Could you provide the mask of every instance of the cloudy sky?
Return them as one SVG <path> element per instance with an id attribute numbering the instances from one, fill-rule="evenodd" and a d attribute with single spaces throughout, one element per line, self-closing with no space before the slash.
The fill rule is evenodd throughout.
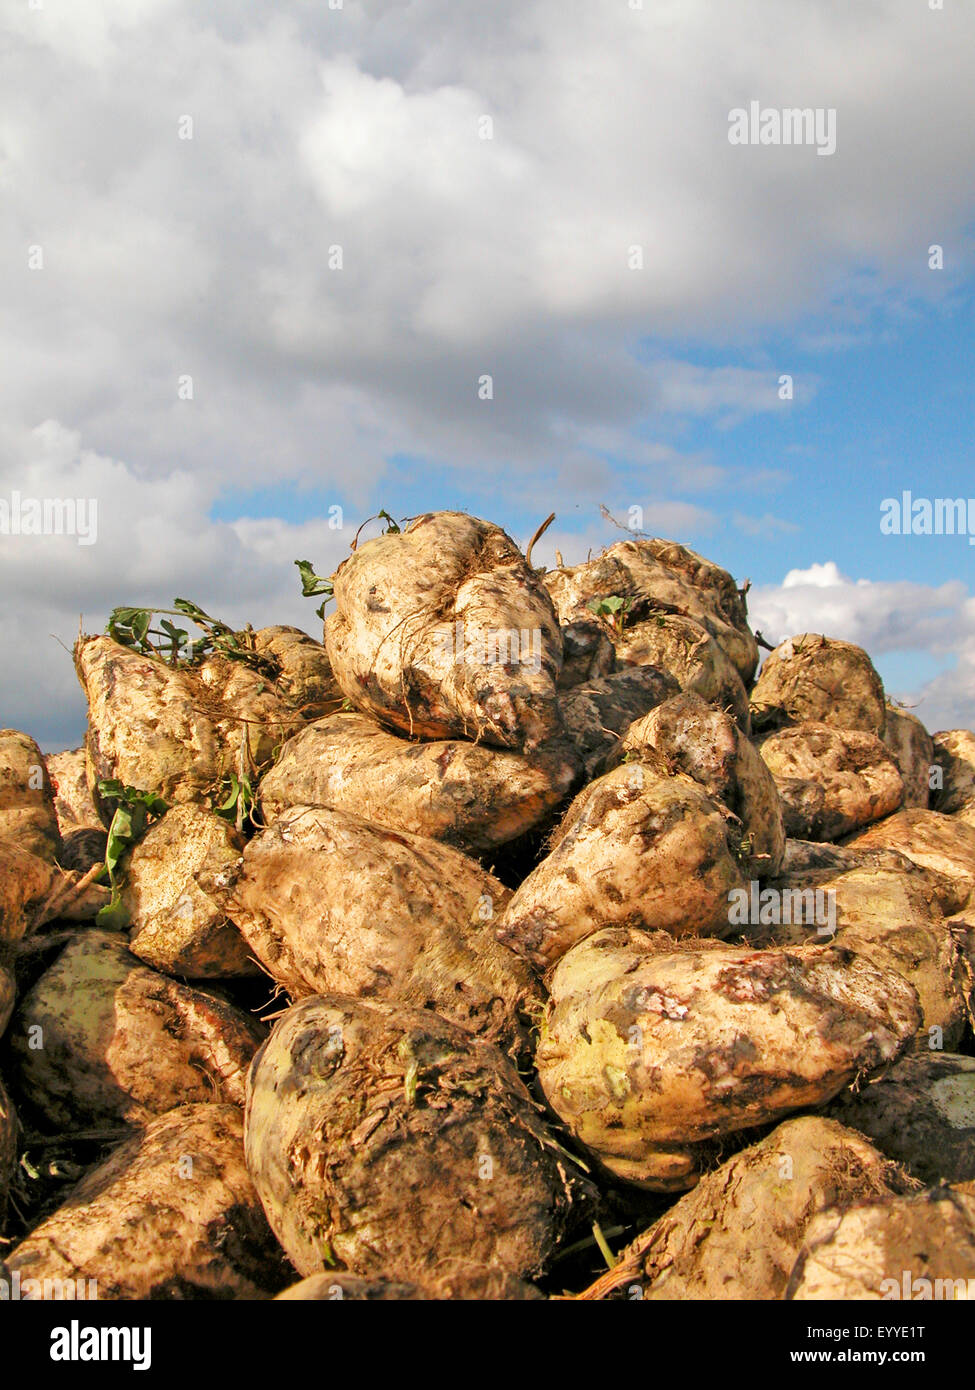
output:
<path id="1" fill-rule="evenodd" d="M 975 724 L 975 550 L 964 535 L 882 535 L 883 499 L 973 496 L 975 189 L 975 5 L 955 0 L 642 0 L 68 0 L 3 0 L 0 73 L 0 517 L 20 499 L 96 499 L 97 538 L 0 534 L 0 723 L 28 729 L 50 750 L 80 742 L 85 712 L 67 651 L 80 626 L 99 631 L 114 604 L 167 604 L 177 593 L 234 622 L 294 622 L 318 633 L 313 602 L 299 598 L 294 558 L 330 572 L 367 516 L 456 506 L 492 518 L 523 542 L 551 509 L 559 515 L 536 558 L 574 561 L 620 537 L 599 511 L 689 544 L 751 582 L 751 618 L 770 640 L 813 629 L 866 645 L 892 693 L 912 704 L 931 729 Z M 810 144 L 731 144 L 729 112 L 760 108 L 835 111 L 835 153 Z"/>

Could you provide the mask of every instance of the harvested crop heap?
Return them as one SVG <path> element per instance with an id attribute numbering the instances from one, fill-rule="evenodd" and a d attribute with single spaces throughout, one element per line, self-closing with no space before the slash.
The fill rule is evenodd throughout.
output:
<path id="1" fill-rule="evenodd" d="M 373 1299 L 786 1299 L 898 1297 L 904 1270 L 936 1291 L 975 1278 L 975 813 L 975 735 L 963 729 L 934 734 L 889 701 L 865 651 L 819 634 L 790 636 L 759 666 L 743 595 L 729 574 L 675 542 L 626 539 L 577 567 L 539 570 L 499 527 L 456 512 L 427 514 L 357 547 L 328 581 L 300 562 L 307 592 L 334 596 L 321 644 L 293 627 L 235 632 L 183 599 L 168 613 L 196 623 L 201 639 L 142 609 L 115 609 L 107 633 L 79 639 L 74 660 L 90 707 L 86 748 L 45 758 L 28 734 L 0 730 L 0 1276 L 23 1297 Z"/>

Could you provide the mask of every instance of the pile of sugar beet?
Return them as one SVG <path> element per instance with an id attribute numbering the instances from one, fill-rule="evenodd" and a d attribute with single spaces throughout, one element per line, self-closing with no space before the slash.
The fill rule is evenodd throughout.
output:
<path id="1" fill-rule="evenodd" d="M 499 527 L 457 512 L 437 512 L 359 544 L 337 568 L 322 644 L 293 627 L 248 628 L 206 652 L 102 635 L 80 637 L 74 659 L 90 712 L 85 749 L 46 757 L 25 732 L 0 731 L 0 1286 L 30 1297 L 70 1281 L 104 1299 L 805 1299 L 937 1296 L 975 1279 L 975 734 L 935 733 L 889 701 L 865 651 L 819 634 L 789 636 L 759 664 L 744 595 L 729 574 L 676 542 L 627 538 L 577 566 L 540 570 Z"/>

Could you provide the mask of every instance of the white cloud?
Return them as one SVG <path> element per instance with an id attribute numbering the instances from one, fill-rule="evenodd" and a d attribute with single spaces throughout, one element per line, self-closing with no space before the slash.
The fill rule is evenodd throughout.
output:
<path id="1" fill-rule="evenodd" d="M 814 563 L 808 570 L 793 569 L 787 573 L 782 583 L 783 589 L 789 589 L 813 587 L 817 588 L 840 587 L 850 583 L 840 572 L 835 562 L 831 561 L 822 564 Z"/>

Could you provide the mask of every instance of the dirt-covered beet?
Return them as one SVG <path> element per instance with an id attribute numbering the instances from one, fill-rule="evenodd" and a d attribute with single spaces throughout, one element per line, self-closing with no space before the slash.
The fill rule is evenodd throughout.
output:
<path id="1" fill-rule="evenodd" d="M 343 812 L 322 807 L 295 807 L 250 841 L 228 896 L 229 909 L 253 951 L 276 981 L 294 998 L 317 993 L 343 993 L 366 999 L 393 1000 L 434 1009 L 454 1022 L 521 1055 L 528 1044 L 526 1019 L 540 1007 L 538 988 L 528 965 L 494 937 L 497 919 L 509 896 L 507 889 L 475 861 L 436 841 L 386 830 Z"/>
<path id="2" fill-rule="evenodd" d="M 293 707 L 303 720 L 310 721 L 326 717 L 342 708 L 345 698 L 335 679 L 325 648 L 301 629 L 288 626 L 273 626 L 257 630 L 253 635 L 254 650 L 261 656 L 272 660 L 278 671 L 275 681 L 276 692 Z"/>
<path id="3" fill-rule="evenodd" d="M 49 862 L 21 848 L 13 842 L 0 839 L 0 942 L 9 945 L 22 939 L 27 933 L 34 919 L 34 910 L 54 891 L 58 876 L 56 868 Z"/>
<path id="4" fill-rule="evenodd" d="M 420 1284 L 441 1298 L 474 1275 L 483 1279 L 483 1298 L 515 1277 L 530 1278 L 545 1268 L 578 1208 L 585 1211 L 588 1188 L 578 1169 L 546 1130 L 524 1085 L 499 1051 L 428 1011 L 327 996 L 303 999 L 280 1020 L 250 1069 L 245 1117 L 247 1164 L 274 1232 L 301 1275 L 320 1273 L 333 1262 L 359 1277 Z"/>
<path id="5" fill-rule="evenodd" d="M 580 620 L 562 627 L 563 661 L 556 688 L 561 692 L 568 691 L 580 684 L 611 674 L 617 668 L 614 645 L 604 626 L 593 617 L 586 621 Z"/>
<path id="6" fill-rule="evenodd" d="M 686 692 L 671 699 L 631 725 L 620 743 L 620 758 L 639 757 L 647 748 L 657 751 L 675 769 L 691 777 L 713 798 L 739 818 L 743 828 L 743 854 L 750 875 L 763 877 L 778 873 L 785 847 L 785 834 L 779 796 L 771 774 L 757 751 L 729 713 L 710 705 L 698 695 Z"/>
<path id="7" fill-rule="evenodd" d="M 782 876 L 827 869 L 839 871 L 854 867 L 875 857 L 889 855 L 897 868 L 911 862 L 891 851 L 856 851 L 850 847 L 819 841 L 809 841 L 799 838 L 787 837 L 781 867 Z"/>
<path id="8" fill-rule="evenodd" d="M 922 1053 L 944 1049 L 950 1051 L 961 1044 L 971 1017 L 970 972 L 951 919 L 945 919 L 941 877 L 918 866 L 902 875 L 859 868 L 837 880 L 836 902 L 843 928 L 836 942 L 901 975 L 916 988 L 922 1010 L 922 1023 L 913 1046 Z"/>
<path id="9" fill-rule="evenodd" d="M 695 1172 L 692 1144 L 783 1118 L 790 1111 L 826 1103 L 857 1075 L 900 1056 L 920 1023 L 917 995 L 901 977 L 836 948 L 815 946 L 757 951 L 712 943 L 662 944 L 660 938 L 632 932 L 625 934 L 602 933 L 581 943 L 552 971 L 550 1003 L 536 1057 L 540 1082 L 551 1106 L 578 1139 L 611 1172 L 628 1181 L 663 1190 L 692 1184 Z M 685 1155 L 683 1173 L 674 1160 L 674 1150 Z"/>
<path id="10" fill-rule="evenodd" d="M 956 817 L 918 808 L 902 810 L 852 837 L 846 846 L 855 849 L 893 849 L 924 867 L 932 869 L 946 876 L 954 882 L 958 891 L 957 907 L 964 909 L 969 902 L 975 902 L 975 826 L 969 826 Z"/>
<path id="11" fill-rule="evenodd" d="M 89 786 L 94 789 L 100 779 L 118 780 L 139 790 L 155 793 L 170 803 L 212 803 L 231 773 L 251 775 L 269 766 L 277 747 L 302 726 L 303 720 L 259 670 L 222 656 L 210 656 L 195 666 L 172 668 L 161 659 L 141 654 L 102 636 L 80 639 L 75 650 L 76 669 L 90 709 L 86 747 Z M 106 821 L 112 807 L 101 805 Z"/>
<path id="12" fill-rule="evenodd" d="M 156 970 L 188 978 L 230 978 L 260 973 L 238 928 L 229 920 L 218 898 L 227 870 L 239 860 L 244 840 L 226 820 L 198 805 L 175 806 L 149 829 L 132 851 L 126 865 L 122 901 L 130 920 L 130 951 Z"/>
<path id="13" fill-rule="evenodd" d="M 8 1270 L 19 1278 L 22 1297 L 44 1297 L 45 1282 L 68 1298 L 64 1281 L 71 1281 L 81 1297 L 101 1300 L 244 1299 L 270 1298 L 294 1278 L 272 1236 L 244 1162 L 242 1113 L 234 1104 L 186 1104 L 159 1117 L 124 1143 L 82 1179 L 63 1206 L 39 1225 L 7 1258 Z"/>
<path id="14" fill-rule="evenodd" d="M 664 929 L 676 935 L 703 935 L 728 930 L 728 892 L 744 884 L 740 824 L 688 776 L 671 774 L 664 760 L 650 751 L 638 761 L 620 765 L 585 788 L 571 804 L 552 841 L 551 853 L 526 877 L 503 913 L 498 937 L 528 959 L 541 973 L 550 968 L 573 944 L 603 926 L 614 924 Z"/>
<path id="15" fill-rule="evenodd" d="M 833 841 L 894 813 L 903 802 L 903 781 L 893 754 L 878 736 L 854 730 L 836 729 L 824 723 L 809 721 L 771 733 L 758 742 L 761 755 L 773 777 L 782 803 L 786 832 L 791 838 Z"/>
<path id="16" fill-rule="evenodd" d="M 922 1015 L 914 1045 L 921 1050 L 956 1047 L 961 1041 L 967 1021 L 964 962 L 956 938 L 942 911 L 943 886 L 937 877 L 907 860 L 903 866 L 883 867 L 867 863 L 850 869 L 799 873 L 768 881 L 766 886 L 767 904 L 759 906 L 758 921 L 750 919 L 743 938 L 753 945 L 795 945 L 826 934 L 836 945 L 862 956 L 877 967 L 898 973 L 917 991 Z"/>
<path id="17" fill-rule="evenodd" d="M 906 1191 L 902 1173 L 861 1135 L 833 1120 L 810 1115 L 787 1120 L 761 1141 L 739 1152 L 713 1171 L 621 1252 L 616 1266 L 579 1296 L 583 1300 L 598 1300 L 616 1294 L 644 1301 L 781 1300 L 810 1220 L 828 1207 L 843 1211 L 852 1204 Z"/>
<path id="18" fill-rule="evenodd" d="M 33 854 L 12 841 L 0 839 L 0 952 L 18 942 L 37 928 L 59 917 L 77 921 L 90 920 L 109 900 L 108 890 L 79 873 L 63 871 L 48 860 Z"/>
<path id="19" fill-rule="evenodd" d="M 941 1185 L 913 1196 L 891 1197 L 839 1211 L 832 1209 L 815 1217 L 806 1230 L 803 1247 L 790 1276 L 785 1297 L 801 1301 L 840 1300 L 946 1300 L 969 1299 L 975 1286 L 975 1196 Z"/>
<path id="20" fill-rule="evenodd" d="M 15 979 L 11 966 L 11 961 L 5 964 L 0 958 L 0 1038 L 4 1034 L 13 1012 L 16 998 L 16 988 Z M 0 948 L 0 957 L 4 949 Z"/>
<path id="21" fill-rule="evenodd" d="M 571 791 L 580 773 L 578 758 L 565 743 L 552 744 L 530 756 L 461 740 L 411 742 L 382 728 L 362 714 L 340 713 L 313 723 L 285 744 L 274 766 L 264 777 L 259 788 L 263 815 L 269 821 L 298 805 L 323 805 L 354 814 L 391 830 L 425 836 L 474 854 L 487 853 L 527 832 L 550 815 Z"/>
<path id="22" fill-rule="evenodd" d="M 88 785 L 87 759 L 84 747 L 46 756 L 45 760 L 54 796 L 54 808 L 61 840 L 58 861 L 62 868 L 85 873 L 105 858 L 107 835 L 105 827 Z"/>
<path id="23" fill-rule="evenodd" d="M 85 874 L 96 866 L 103 864 L 106 856 L 108 836 L 103 826 L 96 828 L 90 827 L 78 827 L 68 830 L 62 837 L 59 863 L 63 869 Z"/>
<path id="24" fill-rule="evenodd" d="M 54 807 L 54 794 L 44 758 L 36 742 L 26 734 L 13 729 L 0 729 L 0 837 L 14 841 L 24 849 L 53 862 L 57 859 L 60 848 L 60 833 Z"/>
<path id="25" fill-rule="evenodd" d="M 968 824 L 975 826 L 975 734 L 968 730 L 960 729 L 940 732 L 935 735 L 932 744 L 934 752 L 932 760 L 940 773 L 940 785 L 931 793 L 930 804 L 933 809 L 946 814 L 955 814 Z"/>
<path id="26" fill-rule="evenodd" d="M 967 895 L 956 879 L 929 866 L 921 866 L 899 851 L 881 847 L 860 846 L 855 839 L 842 844 L 804 841 L 788 838 L 780 874 L 782 878 L 829 871 L 837 874 L 858 868 L 905 874 L 922 879 L 932 890 L 932 899 L 946 917 L 957 912 Z"/>
<path id="27" fill-rule="evenodd" d="M 902 805 L 906 808 L 927 808 L 929 804 L 931 772 L 935 760 L 933 740 L 924 725 L 915 715 L 887 702 L 884 742 L 895 758 L 903 781 L 904 795 Z"/>
<path id="28" fill-rule="evenodd" d="M 10 1184 L 16 1167 L 18 1152 L 17 1146 L 18 1126 L 16 1113 L 12 1102 L 4 1087 L 2 1075 L 0 1077 L 0 1236 L 4 1231 L 7 1209 L 7 1202 Z"/>
<path id="29" fill-rule="evenodd" d="M 603 774 L 614 760 L 623 736 L 630 725 L 677 692 L 678 684 L 672 677 L 652 666 L 646 665 L 626 669 L 580 684 L 559 697 L 568 735 L 582 759 L 587 781 Z"/>
<path id="30" fill-rule="evenodd" d="M 102 821 L 97 807 L 89 789 L 86 752 L 84 747 L 45 756 L 45 761 L 54 794 L 54 806 L 62 838 L 72 831 L 79 829 L 103 829 Z"/>
<path id="31" fill-rule="evenodd" d="M 921 1054 L 906 1056 L 864 1086 L 848 1089 L 835 1099 L 828 1113 L 869 1137 L 876 1146 L 926 1184 L 975 1181 L 975 1058 L 930 1050 Z"/>
<path id="32" fill-rule="evenodd" d="M 886 704 L 882 682 L 866 652 L 853 644 L 817 634 L 805 633 L 788 638 L 772 651 L 765 661 L 751 696 L 753 725 L 757 730 L 812 721 L 826 724 L 834 728 L 861 731 L 883 738 L 886 722 Z"/>
<path id="33" fill-rule="evenodd" d="M 427 1301 L 431 1296 L 415 1284 L 390 1281 L 382 1278 L 366 1279 L 337 1270 L 331 1272 L 311 1275 L 290 1286 L 276 1296 L 276 1301 Z"/>
<path id="34" fill-rule="evenodd" d="M 709 703 L 732 714 L 741 729 L 747 734 L 751 727 L 749 699 L 739 671 L 725 651 L 700 623 L 678 614 L 662 613 L 624 627 L 617 639 L 616 658 L 619 666 L 648 665 L 659 667 L 673 677 L 682 691 L 699 695 Z"/>
<path id="35" fill-rule="evenodd" d="M 619 636 L 642 624 L 672 614 L 692 619 L 711 635 L 734 665 L 744 683 L 751 680 L 758 660 L 757 646 L 748 625 L 744 601 L 730 574 L 679 543 L 658 539 L 619 541 L 598 556 L 571 568 L 562 567 L 547 574 L 546 582 L 563 624 L 590 619 L 599 600 L 623 599 L 626 607 L 616 611 L 614 633 Z"/>
<path id="36" fill-rule="evenodd" d="M 341 1270 L 333 1270 L 326 1273 L 310 1275 L 277 1295 L 277 1301 L 428 1301 L 439 1296 L 413 1283 L 399 1283 L 381 1278 L 363 1278 Z M 525 1301 L 545 1298 L 538 1289 L 513 1275 L 505 1277 L 489 1271 L 479 1270 L 465 1277 L 456 1277 L 451 1283 L 449 1294 L 450 1298 L 468 1300 L 490 1297 L 492 1301 Z"/>
<path id="37" fill-rule="evenodd" d="M 562 732 L 555 685 L 562 665 L 562 635 L 547 589 L 513 541 L 499 527 L 458 512 L 435 512 L 417 518 L 404 530 L 367 541 L 339 566 L 333 578 L 335 610 L 325 621 L 325 643 L 336 679 L 351 703 L 387 726 L 411 736 L 433 739 L 464 738 L 527 752 Z"/>
<path id="38" fill-rule="evenodd" d="M 143 1124 L 179 1104 L 218 1099 L 243 1104 L 245 1071 L 267 1031 L 263 1025 L 224 999 L 180 983 L 147 968 L 127 950 L 124 939 L 113 933 L 90 930 L 78 933 L 22 1000 L 8 1037 L 16 1064 L 10 1078 L 44 1126 L 85 1128 L 109 1120 Z"/>

